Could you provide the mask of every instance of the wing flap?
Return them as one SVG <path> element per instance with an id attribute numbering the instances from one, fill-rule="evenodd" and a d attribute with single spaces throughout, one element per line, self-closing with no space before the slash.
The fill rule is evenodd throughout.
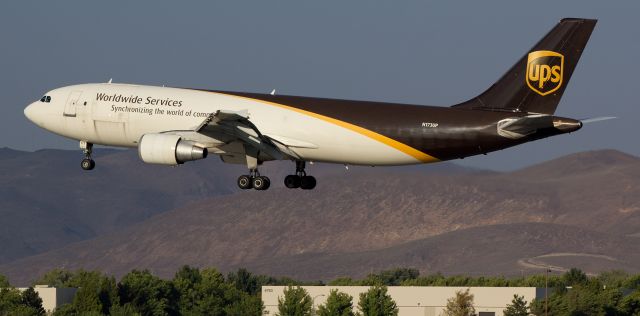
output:
<path id="1" fill-rule="evenodd" d="M 264 136 L 258 129 L 249 119 L 249 114 L 247 110 L 239 111 L 226 111 L 220 110 L 209 115 L 199 126 L 195 128 L 195 132 L 217 139 L 225 139 L 225 143 L 240 142 L 248 146 L 253 148 L 258 152 L 266 154 L 275 160 L 284 159 L 287 155 L 280 150 L 269 138 Z"/>
<path id="2" fill-rule="evenodd" d="M 312 143 L 287 137 L 278 135 L 270 134 L 265 134 L 265 136 L 287 147 L 294 148 L 303 148 L 316 149 L 319 147 L 318 146 Z"/>

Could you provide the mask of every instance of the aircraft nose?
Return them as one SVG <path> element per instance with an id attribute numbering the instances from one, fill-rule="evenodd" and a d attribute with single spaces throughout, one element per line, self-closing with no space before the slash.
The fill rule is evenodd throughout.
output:
<path id="1" fill-rule="evenodd" d="M 30 121 L 34 122 L 35 113 L 35 106 L 32 102 L 32 104 L 29 104 L 24 110 L 24 114 Z"/>
<path id="2" fill-rule="evenodd" d="M 41 102 L 36 102 L 29 104 L 24 110 L 24 114 L 27 118 L 29 120 L 36 125 L 42 127 L 44 126 L 45 120 L 46 115 L 43 112 L 44 109 L 40 103 Z"/>

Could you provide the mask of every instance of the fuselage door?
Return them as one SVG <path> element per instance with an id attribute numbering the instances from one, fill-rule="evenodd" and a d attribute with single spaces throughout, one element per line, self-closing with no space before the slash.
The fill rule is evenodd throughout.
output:
<path id="1" fill-rule="evenodd" d="M 82 93 L 82 91 L 74 91 L 72 92 L 71 92 L 65 105 L 65 107 L 63 115 L 66 117 L 76 117 L 76 110 L 78 101 Z"/>

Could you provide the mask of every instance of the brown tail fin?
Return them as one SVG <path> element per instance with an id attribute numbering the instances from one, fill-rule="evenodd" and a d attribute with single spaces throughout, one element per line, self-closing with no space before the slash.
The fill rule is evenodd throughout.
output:
<path id="1" fill-rule="evenodd" d="M 573 72 L 596 24 L 597 20 L 566 18 L 561 21 L 505 74 L 487 90 L 478 96 L 466 102 L 452 106 L 461 108 L 550 114 L 554 113 Z"/>

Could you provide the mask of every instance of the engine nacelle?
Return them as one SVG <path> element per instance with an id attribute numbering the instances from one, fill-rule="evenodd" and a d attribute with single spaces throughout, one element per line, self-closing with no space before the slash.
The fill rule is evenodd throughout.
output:
<path id="1" fill-rule="evenodd" d="M 206 158 L 208 153 L 207 149 L 202 147 L 196 146 L 196 142 L 182 140 L 181 136 L 169 134 L 145 134 L 140 139 L 138 147 L 139 158 L 146 163 L 154 164 L 173 165 L 181 164 L 185 162 Z"/>

